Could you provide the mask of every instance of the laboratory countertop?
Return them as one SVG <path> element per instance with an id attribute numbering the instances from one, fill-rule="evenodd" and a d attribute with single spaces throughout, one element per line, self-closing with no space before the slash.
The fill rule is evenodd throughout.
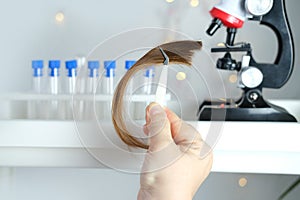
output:
<path id="1" fill-rule="evenodd" d="M 128 149 L 118 138 L 110 122 L 93 123 L 78 122 L 70 121 L 22 120 L 2 120 L 0 123 L 0 166 L 23 167 L 71 167 L 94 168 L 114 168 L 120 170 L 136 170 L 141 164 L 144 153 L 142 150 Z M 203 137 L 212 144 L 215 144 L 214 149 L 214 162 L 212 171 L 218 172 L 259 173 L 282 174 L 300 174 L 300 123 L 270 122 L 209 122 L 189 121 L 190 124 L 199 130 Z"/>

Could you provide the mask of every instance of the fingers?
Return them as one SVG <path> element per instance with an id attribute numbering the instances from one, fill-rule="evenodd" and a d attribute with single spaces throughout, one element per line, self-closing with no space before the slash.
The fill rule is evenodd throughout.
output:
<path id="1" fill-rule="evenodd" d="M 170 128 L 170 123 L 168 119 L 167 115 L 165 111 L 160 105 L 156 103 L 152 103 L 147 107 L 146 112 L 146 124 L 144 127 L 144 131 L 149 137 L 149 150 L 153 152 L 158 151 L 164 148 L 168 145 L 173 142 L 172 136 Z"/>
<path id="2" fill-rule="evenodd" d="M 167 115 L 167 117 L 171 125 L 171 129 L 172 137 L 174 138 L 179 131 L 181 127 L 181 123 L 183 122 L 176 114 L 166 107 L 164 109 Z M 149 112 L 150 107 L 156 103 L 152 103 L 148 106 L 147 106 L 146 110 L 145 114 L 146 112 L 145 120 L 146 118 L 146 123 L 144 127 L 144 131 L 147 136 L 149 134 L 149 130 L 146 128 L 149 126 L 146 126 L 150 123 Z"/>
<path id="3" fill-rule="evenodd" d="M 179 118 L 176 114 L 169 109 L 167 108 L 165 108 L 166 113 L 171 125 L 171 130 L 173 139 L 176 144 L 183 145 L 189 145 L 193 144 L 194 145 L 198 143 L 198 141 L 202 141 L 200 133 L 193 127 L 184 121 Z"/>
<path id="4" fill-rule="evenodd" d="M 169 120 L 169 121 L 171 125 L 171 130 L 172 136 L 174 139 L 179 132 L 181 127 L 181 126 L 183 122 L 174 112 L 169 109 L 165 107 L 165 111 Z"/>
<path id="5" fill-rule="evenodd" d="M 199 132 L 193 127 L 181 119 L 173 112 L 170 109 L 166 108 L 163 109 L 159 104 L 151 103 L 146 109 L 146 123 L 144 127 L 144 133 L 150 137 L 150 145 L 152 150 L 157 150 L 162 148 L 171 142 L 173 142 L 178 145 L 179 145 L 182 151 L 190 151 L 196 154 L 200 154 L 200 150 L 203 146 L 203 141 Z M 157 107 L 159 111 L 159 114 L 155 111 Z"/>

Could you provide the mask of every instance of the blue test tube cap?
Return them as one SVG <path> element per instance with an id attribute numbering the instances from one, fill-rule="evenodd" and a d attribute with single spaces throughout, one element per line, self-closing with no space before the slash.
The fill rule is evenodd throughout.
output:
<path id="1" fill-rule="evenodd" d="M 60 60 L 49 60 L 48 65 L 50 69 L 50 76 L 55 77 L 53 76 L 58 76 L 59 74 L 58 75 L 58 70 L 60 67 Z"/>
<path id="2" fill-rule="evenodd" d="M 104 68 L 106 71 L 106 72 L 105 76 L 108 77 L 113 77 L 115 76 L 114 69 L 116 68 L 116 61 L 112 60 L 108 60 L 110 61 L 104 61 Z M 113 70 L 111 70 L 112 68 Z"/>
<path id="3" fill-rule="evenodd" d="M 60 60 L 49 60 L 49 68 L 53 69 L 54 68 L 60 68 Z"/>
<path id="4" fill-rule="evenodd" d="M 128 70 L 137 62 L 133 60 L 126 60 L 125 63 L 125 69 Z"/>
<path id="5" fill-rule="evenodd" d="M 98 70 L 100 66 L 99 61 L 88 61 L 88 69 L 90 70 L 89 73 L 89 77 L 93 77 L 98 76 Z"/>
<path id="6" fill-rule="evenodd" d="M 99 69 L 100 66 L 99 61 L 88 61 L 88 68 L 91 69 Z"/>
<path id="7" fill-rule="evenodd" d="M 154 77 L 154 67 L 150 67 L 146 69 L 144 76 L 150 78 L 150 77 Z"/>
<path id="8" fill-rule="evenodd" d="M 43 60 L 33 60 L 32 63 L 32 68 L 35 68 L 33 69 L 38 68 L 43 68 Z"/>
<path id="9" fill-rule="evenodd" d="M 70 77 L 78 75 L 76 74 L 77 62 L 76 60 L 68 60 L 70 61 L 66 61 L 65 63 L 67 71 L 68 71 L 67 76 Z M 75 70 L 75 73 L 72 72 Z"/>
<path id="10" fill-rule="evenodd" d="M 33 75 L 34 77 L 38 77 L 43 75 L 42 71 L 43 67 L 44 63 L 43 65 L 43 60 L 33 60 L 32 63 Z"/>

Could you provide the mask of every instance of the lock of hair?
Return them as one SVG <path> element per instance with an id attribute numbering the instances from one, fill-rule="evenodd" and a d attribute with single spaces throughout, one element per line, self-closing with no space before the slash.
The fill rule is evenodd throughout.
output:
<path id="1" fill-rule="evenodd" d="M 163 66 L 164 61 L 165 59 L 161 52 L 160 48 L 166 53 L 169 58 L 169 64 L 181 64 L 185 66 L 192 66 L 192 59 L 194 52 L 202 48 L 202 41 L 184 40 L 162 44 L 150 50 L 133 65 L 126 73 L 122 78 L 118 84 L 115 90 L 112 103 L 112 119 L 115 130 L 122 141 L 128 145 L 133 147 L 137 147 L 141 148 L 148 149 L 148 146 L 145 142 L 129 133 L 126 127 L 123 116 L 124 108 L 123 97 L 126 91 L 126 89 L 131 77 L 139 71 L 144 69 L 150 66 Z"/>

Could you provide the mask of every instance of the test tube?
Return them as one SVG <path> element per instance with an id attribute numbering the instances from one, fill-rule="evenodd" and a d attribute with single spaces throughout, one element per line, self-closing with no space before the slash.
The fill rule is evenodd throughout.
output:
<path id="1" fill-rule="evenodd" d="M 152 86 L 154 75 L 154 67 L 150 67 L 146 69 L 144 76 L 144 81 L 143 94 L 150 95 L 152 91 Z M 148 103 L 150 103 L 149 101 Z"/>
<path id="2" fill-rule="evenodd" d="M 126 60 L 125 63 L 125 68 L 126 72 L 134 65 L 136 61 L 134 60 Z M 127 88 L 127 92 L 128 94 L 132 94 L 133 92 L 133 81 L 131 80 Z"/>
<path id="3" fill-rule="evenodd" d="M 154 67 L 149 67 L 145 70 L 143 78 L 143 87 L 141 92 L 139 93 L 142 95 L 151 95 L 152 91 L 152 87 L 154 75 Z M 144 120 L 145 118 L 145 109 L 150 103 L 149 96 L 149 98 L 145 98 L 143 102 L 136 102 L 136 104 L 134 114 L 136 120 Z"/>
<path id="4" fill-rule="evenodd" d="M 60 60 L 50 60 L 48 65 L 49 67 L 49 89 L 51 94 L 58 94 L 59 92 L 59 72 L 60 64 Z"/>
<path id="5" fill-rule="evenodd" d="M 67 72 L 67 77 L 66 90 L 66 94 L 70 95 L 70 97 L 66 103 L 65 115 L 65 119 L 73 119 L 73 108 L 71 96 L 72 95 L 75 93 L 76 80 L 77 72 L 77 61 L 75 60 L 68 60 L 70 61 L 66 61 L 65 64 Z"/>
<path id="6" fill-rule="evenodd" d="M 89 94 L 94 94 L 96 91 L 97 85 L 97 81 L 99 74 L 99 68 L 100 66 L 99 61 L 88 61 L 88 68 L 89 72 L 88 75 L 87 92 Z"/>
<path id="7" fill-rule="evenodd" d="M 48 64 L 49 72 L 49 83 L 48 87 L 49 91 L 49 94 L 54 95 L 58 95 L 60 92 L 59 74 L 60 64 L 60 60 L 49 60 Z M 49 111 L 47 113 L 49 114 L 48 118 L 53 119 L 57 119 L 59 118 L 60 110 L 60 101 L 57 99 L 53 99 L 55 100 L 50 100 L 48 108 L 49 108 Z"/>
<path id="8" fill-rule="evenodd" d="M 103 85 L 103 93 L 105 94 L 112 95 L 114 91 L 114 79 L 115 75 L 116 63 L 115 61 L 110 60 L 108 61 L 104 61 L 105 77 L 105 79 Z"/>
<path id="9" fill-rule="evenodd" d="M 90 95 L 95 94 L 96 94 L 98 77 L 99 75 L 99 68 L 100 66 L 99 61 L 88 61 L 88 75 L 86 89 L 86 93 Z M 90 100 L 85 102 L 84 111 L 84 117 L 85 119 L 89 119 L 92 118 L 94 112 L 93 111 L 93 101 Z M 99 110 L 99 104 L 97 101 L 95 104 L 96 109 Z"/>
<path id="10" fill-rule="evenodd" d="M 67 79 L 68 77 L 66 93 L 69 94 L 74 94 L 75 92 L 76 81 L 77 71 L 77 61 L 75 60 L 69 60 L 71 61 L 66 61 L 65 63 L 67 71 Z"/>
<path id="11" fill-rule="evenodd" d="M 36 93 L 41 93 L 42 91 L 42 85 L 43 69 L 43 60 L 34 60 L 32 61 L 33 77 L 33 92 Z"/>
<path id="12" fill-rule="evenodd" d="M 43 69 L 44 63 L 43 65 L 43 60 L 33 60 L 32 63 L 33 74 L 32 85 L 32 92 L 36 94 L 40 94 L 42 91 L 42 85 Z M 39 114 L 41 110 L 41 106 L 39 101 L 31 100 L 28 103 L 27 113 L 27 117 L 30 119 L 36 119 L 40 117 Z"/>
<path id="13" fill-rule="evenodd" d="M 103 104 L 103 110 L 102 108 L 103 118 L 105 120 L 109 120 L 111 116 L 111 105 L 112 97 L 114 90 L 114 79 L 115 75 L 116 63 L 114 60 L 107 60 L 109 61 L 104 61 L 105 76 L 103 82 L 103 88 L 102 92 L 108 99 L 108 101 L 104 101 Z"/>
<path id="14" fill-rule="evenodd" d="M 126 98 L 128 103 L 127 109 L 128 109 L 127 111 L 131 119 L 134 118 L 134 114 L 135 106 L 136 102 L 131 101 L 130 103 L 130 97 L 133 97 L 134 93 L 133 88 L 133 80 L 130 80 L 127 87 L 127 94 L 128 98 Z M 126 72 L 134 65 L 136 61 L 134 60 L 126 60 L 125 63 L 125 68 Z"/>

